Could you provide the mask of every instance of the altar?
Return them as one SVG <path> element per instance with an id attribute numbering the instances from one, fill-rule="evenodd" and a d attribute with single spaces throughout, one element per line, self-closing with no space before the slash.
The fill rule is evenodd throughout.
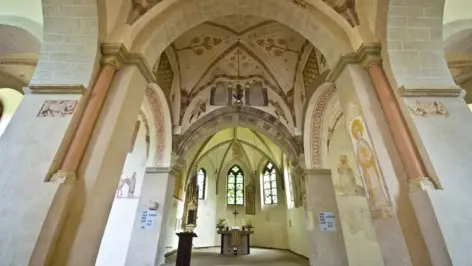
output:
<path id="1" fill-rule="evenodd" d="M 230 229 L 228 228 L 223 230 L 219 230 L 217 233 L 221 235 L 221 245 L 220 254 L 225 255 L 246 255 L 250 254 L 250 236 L 254 232 L 251 230 L 242 230 L 238 227 L 234 227 Z"/>

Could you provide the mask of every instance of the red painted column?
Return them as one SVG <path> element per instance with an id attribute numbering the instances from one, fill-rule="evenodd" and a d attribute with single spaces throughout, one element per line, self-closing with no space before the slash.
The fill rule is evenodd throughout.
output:
<path id="1" fill-rule="evenodd" d="M 412 137 L 405 119 L 399 105 L 399 103 L 392 89 L 380 62 L 374 62 L 367 66 L 367 68 L 369 74 L 388 125 L 393 137 L 395 145 L 399 154 L 409 180 L 414 179 L 426 178 L 428 175 L 423 161 Z"/>
<path id="2" fill-rule="evenodd" d="M 91 92 L 88 102 L 72 140 L 61 166 L 60 171 L 65 172 L 76 172 L 81 162 L 92 134 L 93 130 L 109 91 L 114 77 L 117 70 L 117 66 L 113 64 L 104 64 L 101 69 L 96 83 Z"/>

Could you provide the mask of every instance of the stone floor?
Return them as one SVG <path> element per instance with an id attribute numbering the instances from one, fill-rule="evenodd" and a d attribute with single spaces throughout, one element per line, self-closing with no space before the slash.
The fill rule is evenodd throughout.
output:
<path id="1" fill-rule="evenodd" d="M 247 265 L 264 266 L 309 266 L 308 260 L 287 251 L 274 250 L 268 249 L 251 248 L 251 254 L 244 256 L 223 256 L 219 254 L 220 250 L 219 248 L 207 248 L 203 249 L 193 249 L 192 255 L 191 266 L 243 266 Z M 173 259 L 175 260 L 175 254 Z"/>

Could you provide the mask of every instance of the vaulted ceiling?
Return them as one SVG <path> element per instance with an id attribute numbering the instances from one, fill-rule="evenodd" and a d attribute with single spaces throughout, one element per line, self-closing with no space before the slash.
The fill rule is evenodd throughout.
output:
<path id="1" fill-rule="evenodd" d="M 181 87 L 191 98 L 206 87 L 219 77 L 225 77 L 231 79 L 236 79 L 238 74 L 238 51 L 240 62 L 239 66 L 241 79 L 245 79 L 251 76 L 257 76 L 261 78 L 281 96 L 285 97 L 288 92 L 293 89 L 293 82 L 302 49 L 307 44 L 305 38 L 289 28 L 275 21 L 270 21 L 251 16 L 232 15 L 201 24 L 180 37 L 173 43 L 173 47 L 177 54 L 180 68 L 181 80 Z"/>

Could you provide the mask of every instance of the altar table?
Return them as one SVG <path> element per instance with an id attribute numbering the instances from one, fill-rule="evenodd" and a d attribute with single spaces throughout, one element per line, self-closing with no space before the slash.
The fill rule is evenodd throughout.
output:
<path id="1" fill-rule="evenodd" d="M 225 255 L 246 255 L 250 254 L 250 235 L 253 234 L 253 231 L 246 230 L 246 231 L 235 229 L 230 230 L 224 230 L 216 232 L 221 235 L 221 247 L 220 254 Z"/>

